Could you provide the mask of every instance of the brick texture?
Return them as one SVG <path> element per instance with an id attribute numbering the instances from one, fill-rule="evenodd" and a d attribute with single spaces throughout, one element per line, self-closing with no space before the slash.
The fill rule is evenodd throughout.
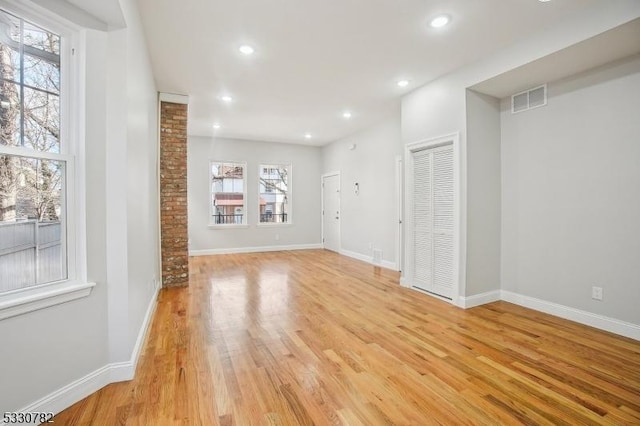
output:
<path id="1" fill-rule="evenodd" d="M 188 229 L 187 208 L 187 105 L 167 102 L 161 102 L 160 113 L 160 162 L 161 240 L 162 282 L 164 287 L 189 285 Z"/>

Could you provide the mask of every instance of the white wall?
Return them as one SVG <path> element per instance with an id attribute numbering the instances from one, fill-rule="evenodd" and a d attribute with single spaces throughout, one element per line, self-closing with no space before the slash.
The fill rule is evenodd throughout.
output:
<path id="1" fill-rule="evenodd" d="M 158 274 L 158 226 L 157 133 L 158 119 L 157 94 L 136 4 L 131 0 L 121 0 L 120 4 L 126 24 L 126 28 L 109 31 L 107 94 L 106 194 L 107 198 L 106 225 L 108 237 L 107 244 L 109 328 L 109 357 L 111 362 L 127 362 L 131 360 L 133 348 L 139 336 L 143 320 L 155 291 L 154 284 Z"/>
<path id="2" fill-rule="evenodd" d="M 400 142 L 400 122 L 399 113 L 397 112 L 372 127 L 326 146 L 322 150 L 322 174 L 337 171 L 341 172 L 341 249 L 349 254 L 370 260 L 373 254 L 372 248 L 382 250 L 383 260 L 390 267 L 397 264 L 397 251 L 398 221 L 397 212 L 398 208 L 396 166 L 396 158 L 402 154 L 402 146 Z M 359 194 L 355 194 L 355 182 L 359 183 Z M 350 145 L 355 145 L 355 149 L 349 150 Z"/>
<path id="3" fill-rule="evenodd" d="M 84 122 L 80 126 L 85 138 L 86 208 L 87 279 L 97 284 L 88 297 L 0 321 L 0 339 L 3 343 L 0 360 L 3 367 L 0 383 L 0 412 L 21 410 L 28 407 L 30 411 L 58 411 L 116 378 L 133 372 L 132 352 L 153 293 L 147 281 L 157 270 L 157 192 L 155 172 L 156 124 L 155 87 L 146 56 L 146 50 L 133 0 L 121 1 L 129 30 L 106 31 L 84 30 L 85 57 L 83 62 L 81 80 L 87 81 L 84 96 Z M 110 375 L 110 371 L 118 370 L 117 362 L 124 362 L 120 374 Z M 67 10 L 52 3 L 52 10 Z M 75 11 L 69 19 L 77 18 Z"/>
<path id="4" fill-rule="evenodd" d="M 151 299 L 155 293 L 155 284 L 159 285 L 159 234 L 158 147 L 158 96 L 147 50 L 139 13 L 134 1 L 121 1 L 123 12 L 127 26 L 127 100 L 128 104 L 127 127 L 127 249 L 129 261 L 128 270 L 129 324 L 131 332 L 127 343 L 128 349 L 127 360 L 131 355 L 131 351 L 138 337 L 144 316 Z"/>
<path id="5" fill-rule="evenodd" d="M 500 100 L 468 89 L 466 94 L 467 166 L 467 246 L 466 269 L 467 278 L 465 293 L 466 297 L 500 289 L 500 276 L 501 182 L 500 143 L 501 139 L 500 116 Z"/>
<path id="6" fill-rule="evenodd" d="M 640 325 L 640 219 L 640 55 L 623 62 L 613 64 L 549 85 L 547 106 L 517 114 L 510 114 L 508 98 L 502 101 L 502 169 L 503 197 L 502 277 L 503 289 Z M 604 300 L 600 302 L 591 299 L 591 286 L 604 287 Z"/>
<path id="7" fill-rule="evenodd" d="M 293 246 L 320 245 L 321 224 L 320 219 L 321 208 L 320 195 L 320 148 L 307 146 L 243 140 L 197 137 L 190 136 L 188 140 L 188 208 L 190 251 L 193 255 L 239 250 Z M 209 160 L 247 162 L 248 227 L 227 229 L 213 228 L 209 226 Z M 293 218 L 293 223 L 289 225 L 257 225 L 259 212 L 258 175 L 259 165 L 263 163 L 292 164 L 292 196 L 290 200 Z"/>
<path id="8" fill-rule="evenodd" d="M 495 158 L 478 155 L 481 150 L 475 151 L 473 159 L 469 159 L 467 134 L 466 89 L 484 81 L 560 50 L 622 24 L 640 16 L 640 3 L 632 1 L 622 0 L 614 3 L 598 4 L 582 13 L 573 16 L 561 25 L 549 28 L 529 38 L 497 52 L 476 63 L 449 74 L 411 92 L 402 99 L 401 116 L 401 130 L 403 144 L 436 138 L 447 134 L 459 132 L 461 167 L 466 174 L 468 161 L 474 163 L 481 169 L 487 169 L 495 162 Z M 460 272 L 461 295 L 471 295 L 480 289 L 491 288 L 490 284 L 483 283 L 486 274 L 479 268 L 471 269 L 472 276 L 467 275 L 467 257 L 476 265 L 475 259 L 483 259 L 482 246 L 478 244 L 467 245 L 467 216 L 475 213 L 467 205 L 467 197 L 469 178 L 463 176 L 460 192 L 460 257 L 462 268 Z M 405 237 L 405 252 L 408 253 L 410 249 L 406 244 L 409 239 Z M 490 219 L 485 216 L 485 220 L 495 223 L 496 218 Z M 404 209 L 408 212 L 410 207 L 405 202 Z M 470 282 L 469 292 L 465 289 Z M 498 215 L 497 211 L 492 214 Z"/>

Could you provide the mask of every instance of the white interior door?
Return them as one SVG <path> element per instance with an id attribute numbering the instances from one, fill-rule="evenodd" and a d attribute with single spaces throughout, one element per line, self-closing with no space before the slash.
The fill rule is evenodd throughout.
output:
<path id="1" fill-rule="evenodd" d="M 413 285 L 418 288 L 448 298 L 453 298 L 454 248 L 453 242 L 454 220 L 454 191 L 453 146 L 449 145 L 412 152 L 413 168 L 413 204 L 412 208 L 413 230 Z"/>
<path id="2" fill-rule="evenodd" d="M 323 248 L 333 251 L 339 252 L 340 248 L 340 175 L 338 174 L 323 176 L 322 181 L 323 212 L 322 216 L 323 224 Z"/>

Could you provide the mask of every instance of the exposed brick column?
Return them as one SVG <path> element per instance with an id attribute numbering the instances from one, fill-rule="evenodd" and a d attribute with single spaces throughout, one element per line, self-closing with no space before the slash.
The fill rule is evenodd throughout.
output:
<path id="1" fill-rule="evenodd" d="M 186 97 L 160 94 L 160 203 L 162 283 L 163 287 L 176 286 L 185 286 L 189 284 L 188 224 L 187 207 L 187 110 Z"/>

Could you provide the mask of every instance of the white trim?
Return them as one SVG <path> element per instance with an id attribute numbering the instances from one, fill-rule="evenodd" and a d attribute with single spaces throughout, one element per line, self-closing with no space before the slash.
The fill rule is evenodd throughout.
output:
<path id="1" fill-rule="evenodd" d="M 10 292 L 0 296 L 0 320 L 27 313 L 67 302 L 89 296 L 96 283 L 74 283 L 64 282 L 59 285 L 53 284 L 49 284 L 33 288 L 21 289 L 20 293 Z"/>
<path id="2" fill-rule="evenodd" d="M 74 156 L 70 154 L 66 153 L 52 153 L 40 151 L 36 151 L 31 149 L 17 146 L 2 145 L 2 154 L 14 156 L 23 157 L 52 160 L 62 162 L 69 162 L 73 160 Z"/>
<path id="3" fill-rule="evenodd" d="M 466 297 L 460 296 L 456 306 L 466 309 L 471 308 L 501 300 L 501 290 L 494 290 L 487 292 L 478 294 Z"/>
<path id="4" fill-rule="evenodd" d="M 226 248 L 215 249 L 193 250 L 189 250 L 189 256 L 202 256 L 222 254 L 251 253 L 263 252 L 284 251 L 304 250 L 315 249 L 323 249 L 322 244 L 298 244 L 296 245 L 268 246 L 250 247 Z"/>
<path id="5" fill-rule="evenodd" d="M 399 282 L 399 283 L 402 287 L 409 288 L 410 288 L 410 286 L 405 276 L 401 276 Z"/>
<path id="6" fill-rule="evenodd" d="M 453 232 L 454 240 L 453 268 L 454 272 L 453 283 L 453 293 L 451 299 L 444 299 L 457 306 L 460 301 L 460 296 L 465 293 L 466 283 L 466 152 L 461 145 L 460 132 L 453 133 L 412 142 L 405 145 L 405 160 L 404 164 L 405 188 L 405 209 L 406 215 L 404 223 L 404 246 L 405 244 L 403 279 L 406 287 L 413 288 L 412 282 L 413 262 L 413 219 L 411 214 L 413 201 L 413 162 L 412 154 L 418 151 L 451 144 L 453 148 L 454 198 L 454 228 Z"/>
<path id="7" fill-rule="evenodd" d="M 178 104 L 187 104 L 187 106 L 189 102 L 189 98 L 187 95 L 183 95 L 170 93 L 159 92 L 159 100 L 160 102 L 164 102 Z"/>
<path id="8" fill-rule="evenodd" d="M 502 300 L 521 306 L 556 316 L 620 335 L 640 341 L 640 325 L 627 322 L 582 310 L 539 299 L 532 297 L 504 290 L 501 290 L 501 297 Z"/>
<path id="9" fill-rule="evenodd" d="M 384 260 L 379 264 L 373 262 L 373 257 L 369 256 L 359 253 L 341 249 L 339 254 L 371 264 L 375 266 L 383 267 L 383 268 L 392 270 L 397 272 L 398 271 L 396 263 Z"/>
<path id="10" fill-rule="evenodd" d="M 246 224 L 212 224 L 210 223 L 207 225 L 209 229 L 248 229 L 250 225 Z"/>
<path id="11" fill-rule="evenodd" d="M 97 391 L 110 383 L 111 365 L 106 365 L 88 374 L 81 378 L 70 383 L 42 398 L 22 408 L 18 412 L 50 412 L 57 414 L 67 408 L 91 394 Z"/>
<path id="12" fill-rule="evenodd" d="M 396 271 L 402 271 L 403 255 L 402 257 L 403 249 L 403 239 L 404 219 L 403 215 L 404 211 L 403 200 L 404 202 L 403 193 L 403 169 L 404 163 L 402 155 L 397 155 L 395 160 L 396 170 L 396 217 L 396 247 Z"/>
<path id="13" fill-rule="evenodd" d="M 133 379 L 142 348 L 157 305 L 157 298 L 160 288 L 159 282 L 156 282 L 156 286 L 141 327 L 131 357 L 129 361 L 108 364 L 70 383 L 17 411 L 22 412 L 52 412 L 57 414 L 72 405 L 111 383 Z"/>
<path id="14" fill-rule="evenodd" d="M 155 282 L 155 286 L 150 303 L 149 304 L 135 343 L 130 360 L 125 362 L 114 363 L 110 364 L 111 368 L 110 383 L 132 380 L 134 378 L 137 365 L 147 334 L 157 306 L 157 300 L 160 287 L 159 282 L 154 280 Z"/>
<path id="15" fill-rule="evenodd" d="M 25 19 L 51 32 L 66 36 L 71 32 L 79 31 L 83 27 L 96 27 L 93 29 L 98 29 L 103 28 L 102 32 L 108 29 L 107 25 L 81 9 L 73 5 L 69 4 L 69 11 L 75 19 L 67 19 L 65 13 L 59 13 L 56 7 L 51 7 L 38 4 L 33 1 L 26 2 L 23 0 L 0 0 L 0 7 L 13 14 L 20 15 Z M 75 21 L 82 21 L 79 23 Z"/>
<path id="16" fill-rule="evenodd" d="M 158 97 L 156 103 L 156 143 L 154 148 L 156 156 L 155 162 L 156 172 L 156 185 L 155 190 L 156 210 L 158 220 L 156 229 L 157 235 L 156 245 L 157 251 L 157 267 L 156 276 L 159 281 L 157 285 L 162 286 L 163 282 L 163 277 L 162 273 L 163 267 L 162 229 L 162 215 L 161 184 L 161 142 L 162 138 L 161 125 L 161 113 L 160 92 L 158 92 Z M 190 245 L 191 241 L 188 236 L 187 244 Z M 189 198 L 187 194 L 187 204 Z"/>
<path id="17" fill-rule="evenodd" d="M 324 179 L 328 177 L 334 176 L 338 176 L 339 198 L 339 207 L 340 215 L 342 214 L 341 205 L 341 171 L 335 171 L 333 172 L 329 172 L 322 175 L 321 176 L 321 234 L 322 248 L 325 248 L 324 245 L 325 236 L 324 229 Z M 341 250 L 341 219 L 338 223 L 338 252 L 342 251 Z"/>

